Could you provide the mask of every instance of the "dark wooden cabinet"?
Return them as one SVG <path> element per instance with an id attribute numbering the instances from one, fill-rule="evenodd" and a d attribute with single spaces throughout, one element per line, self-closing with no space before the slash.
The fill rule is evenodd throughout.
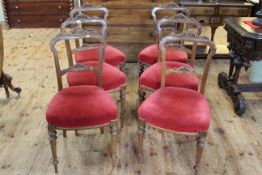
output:
<path id="1" fill-rule="evenodd" d="M 220 26 L 224 25 L 226 17 L 246 17 L 251 15 L 253 4 L 249 3 L 244 0 L 232 0 L 222 1 L 224 0 L 216 1 L 205 1 L 203 0 L 202 2 L 195 0 L 180 0 L 180 4 L 183 6 L 190 8 L 192 13 L 191 13 L 193 17 L 195 17 L 204 25 L 209 26 L 211 27 L 212 37 L 212 41 L 214 36 L 216 29 Z"/>
<path id="2" fill-rule="evenodd" d="M 70 10 L 71 9 L 73 8 L 73 0 L 4 0 L 3 2 L 4 10 L 6 13 L 6 21 L 8 26 L 12 28 L 12 27 L 23 28 L 31 28 L 52 27 L 59 27 L 62 22 L 67 18 L 68 18 Z"/>

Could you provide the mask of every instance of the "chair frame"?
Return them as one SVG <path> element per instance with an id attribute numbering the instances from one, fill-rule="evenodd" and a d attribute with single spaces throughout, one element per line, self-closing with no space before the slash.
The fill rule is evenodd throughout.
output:
<path id="1" fill-rule="evenodd" d="M 157 18 L 157 12 L 165 10 L 171 10 L 177 13 L 173 16 L 176 16 L 179 13 L 183 13 L 184 15 L 189 17 L 191 12 L 190 9 L 183 7 L 179 6 L 178 4 L 174 2 L 170 2 L 170 3 L 161 4 L 157 6 L 152 9 L 151 14 L 153 21 L 154 36 L 155 36 L 157 44 L 159 44 L 160 39 L 161 40 L 157 26 L 159 20 Z M 147 65 L 148 64 L 142 63 L 144 62 L 139 61 L 139 77 L 142 74 L 144 70 Z"/>
<path id="2" fill-rule="evenodd" d="M 50 44 L 50 48 L 53 54 L 54 58 L 57 78 L 58 87 L 58 91 L 61 91 L 63 88 L 62 80 L 62 76 L 71 71 L 92 71 L 98 74 L 103 75 L 99 73 L 101 73 L 103 68 L 102 65 L 104 57 L 104 51 L 105 43 L 103 37 L 94 30 L 90 30 L 86 31 L 82 31 L 81 33 L 73 34 L 65 34 L 61 33 L 57 35 L 51 40 Z M 87 39 L 92 38 L 99 40 L 102 46 L 99 46 L 99 51 L 100 55 L 98 68 L 90 66 L 83 65 L 78 63 L 74 65 L 69 65 L 68 68 L 61 70 L 59 60 L 58 52 L 55 46 L 59 41 L 66 41 L 78 39 Z M 110 126 L 111 139 L 111 143 L 112 149 L 111 147 L 112 159 L 112 165 L 115 166 L 117 161 L 116 147 L 117 141 L 117 136 L 118 130 L 117 126 L 118 120 L 118 116 L 117 119 L 101 125 L 92 126 L 88 127 L 76 127 L 72 128 L 60 127 L 54 125 L 48 124 L 48 132 L 51 149 L 53 160 L 52 162 L 56 173 L 58 172 L 58 167 L 57 152 L 56 141 L 57 139 L 56 130 L 82 130 L 98 128 L 102 128 L 106 126 Z M 102 76 L 98 76 L 98 86 L 102 88 Z M 86 46 L 81 49 L 92 49 L 95 47 L 90 46 Z"/>
<path id="3" fill-rule="evenodd" d="M 106 32 L 107 24 L 103 19 L 96 17 L 90 17 L 85 15 L 81 15 L 79 16 L 75 16 L 75 18 L 70 18 L 61 24 L 61 31 L 62 33 L 66 33 L 66 29 L 71 26 L 78 25 L 76 24 L 80 25 L 80 28 L 74 30 L 78 31 L 76 30 L 83 30 L 83 31 L 91 29 L 92 30 L 96 30 L 94 29 L 88 28 L 90 29 L 83 29 L 83 25 L 92 24 L 100 24 L 102 28 L 101 29 L 101 34 L 105 41 L 106 36 Z M 125 108 L 126 88 L 126 84 L 124 84 L 124 85 L 118 88 L 107 91 L 110 92 L 114 92 L 119 91 L 119 96 L 121 108 L 121 115 L 120 113 L 121 119 L 121 124 L 120 122 L 121 128 L 123 128 L 125 120 L 124 121 L 125 113 Z M 68 58 L 70 59 L 69 62 L 71 65 L 73 62 L 73 58 L 69 48 L 69 42 L 67 41 L 65 41 L 67 52 Z M 76 47 L 80 47 L 80 44 L 78 39 L 76 39 L 75 42 L 76 43 Z M 65 137 L 66 135 L 65 130 L 63 133 Z M 77 131 L 76 134 L 77 136 Z"/>
<path id="4" fill-rule="evenodd" d="M 2 25 L 0 25 L 0 87 L 3 87 L 5 91 L 7 99 L 8 98 L 10 97 L 9 89 L 17 93 L 18 97 L 19 97 L 22 90 L 20 87 L 14 87 L 12 83 L 12 77 L 9 75 L 4 73 L 3 69 L 4 57 L 4 45 L 3 36 Z"/>
<path id="5" fill-rule="evenodd" d="M 190 18 L 182 14 L 177 14 L 176 16 L 170 17 L 165 17 L 158 21 L 157 26 L 157 27 L 159 38 L 161 38 L 164 30 L 161 26 L 169 24 L 172 24 L 172 26 L 181 25 L 182 29 L 182 33 L 190 33 L 190 35 L 193 35 L 198 36 L 201 34 L 202 30 L 202 25 L 194 18 Z M 140 85 L 139 86 L 139 91 L 138 89 L 139 99 L 139 103 L 141 104 L 144 100 L 147 92 L 152 92 L 156 90 L 146 86 Z M 191 54 L 190 61 L 190 65 L 194 68 L 197 45 L 196 42 L 193 42 L 192 49 L 192 51 L 191 51 L 187 49 L 183 49 L 189 54 Z M 159 50 L 158 61 L 159 63 L 162 59 L 161 56 L 162 58 L 160 47 L 160 41 L 158 42 Z M 173 32 L 170 32 L 170 35 L 179 34 L 175 28 L 170 27 L 168 30 L 172 30 L 173 28 Z M 197 31 L 193 31 L 192 28 L 187 28 L 188 25 L 191 25 L 195 27 Z M 180 42 L 181 46 L 184 46 L 184 42 L 182 41 Z"/>
<path id="6" fill-rule="evenodd" d="M 209 54 L 208 54 L 204 68 L 202 79 L 199 92 L 204 95 L 207 79 L 210 66 L 212 59 L 215 54 L 216 50 L 216 46 L 215 45 L 211 40 L 206 37 L 199 37 L 195 35 L 191 35 L 187 33 L 179 35 L 170 35 L 165 37 L 161 40 L 160 45 L 162 57 L 162 69 L 163 67 L 161 74 L 161 87 L 165 87 L 165 76 L 170 73 L 177 73 L 181 70 L 175 69 L 171 69 L 171 71 L 167 71 L 165 68 L 166 62 L 166 55 L 165 53 L 166 49 L 165 47 L 168 42 L 186 42 L 201 43 L 209 46 L 210 48 Z M 146 125 L 157 129 L 161 131 L 169 132 L 174 134 L 179 133 L 179 134 L 192 135 L 196 135 L 197 137 L 197 147 L 196 160 L 194 168 L 195 172 L 196 175 L 199 174 L 200 168 L 200 164 L 203 152 L 204 147 L 207 137 L 207 131 L 201 131 L 198 133 L 178 132 L 171 130 L 166 129 L 150 124 L 145 121 L 141 119 L 138 119 L 138 132 L 137 130 L 138 138 L 138 143 L 137 147 L 140 154 L 142 153 L 143 139 L 145 132 Z M 176 45 L 170 46 L 177 49 L 182 50 L 187 50 L 183 46 L 175 44 Z M 179 73 L 183 73 L 188 70 L 187 69 L 184 70 Z M 190 73 L 193 71 L 191 70 L 188 72 Z"/>

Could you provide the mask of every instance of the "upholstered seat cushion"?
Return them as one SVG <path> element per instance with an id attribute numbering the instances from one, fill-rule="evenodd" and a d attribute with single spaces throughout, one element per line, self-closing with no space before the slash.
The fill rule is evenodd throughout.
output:
<path id="1" fill-rule="evenodd" d="M 105 48 L 105 62 L 109 64 L 114 66 L 118 66 L 125 61 L 126 57 L 124 53 L 117 49 L 109 45 L 108 44 Z M 96 48 L 91 50 L 78 51 L 75 55 L 75 58 L 76 62 L 96 61 L 97 61 L 99 57 L 99 53 Z"/>
<path id="2" fill-rule="evenodd" d="M 153 89 L 157 89 L 160 88 L 161 82 L 161 73 L 162 69 L 161 62 L 159 62 L 152 65 L 146 69 L 140 77 L 139 80 L 140 85 L 146 87 Z M 187 88 L 189 89 L 198 90 L 198 79 L 196 76 L 177 73 L 166 74 L 166 86 L 181 87 Z M 167 69 L 176 68 L 183 66 L 190 67 L 188 64 L 168 61 L 167 63 L 166 61 L 166 67 Z"/>
<path id="3" fill-rule="evenodd" d="M 193 90 L 183 88 L 169 87 L 161 88 L 153 93 L 143 102 L 139 108 L 138 112 L 139 118 L 144 120 L 148 123 L 161 128 L 173 131 L 180 132 L 197 133 L 201 131 L 207 131 L 209 127 L 210 121 L 210 112 L 208 104 L 206 98 L 198 92 Z"/>
<path id="4" fill-rule="evenodd" d="M 143 63 L 151 65 L 157 62 L 158 58 L 158 45 L 156 44 L 152 44 L 141 51 L 138 56 L 139 61 L 140 61 Z M 188 56 L 186 52 L 184 51 L 180 51 L 172 49 L 167 49 L 166 52 L 166 60 L 169 61 L 175 61 L 180 62 L 187 63 L 188 59 Z"/>
<path id="5" fill-rule="evenodd" d="M 107 123 L 117 118 L 117 114 L 118 110 L 111 96 L 106 92 L 102 89 L 96 86 L 76 86 L 72 87 L 66 88 L 58 92 L 52 99 L 48 106 L 46 114 L 46 118 L 49 124 L 54 125 L 58 127 L 65 127 L 69 128 L 74 127 L 83 127 L 99 125 Z"/>
<path id="6" fill-rule="evenodd" d="M 124 85 L 125 85 L 126 79 L 127 79 L 125 75 L 125 74 L 115 67 L 110 65 L 111 64 L 103 63 L 103 86 L 102 86 L 104 90 L 112 90 L 120 87 Z M 67 75 L 68 86 L 89 85 L 98 85 L 98 78 L 96 73 L 95 72 L 85 71 L 80 71 L 76 72 L 69 72 Z M 88 65 L 90 66 L 97 67 L 98 63 L 97 61 L 92 61 L 88 62 L 83 62 L 82 64 Z"/>

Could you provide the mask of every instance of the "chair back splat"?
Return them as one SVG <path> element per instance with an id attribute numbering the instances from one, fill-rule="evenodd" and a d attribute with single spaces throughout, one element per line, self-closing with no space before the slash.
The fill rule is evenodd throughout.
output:
<path id="1" fill-rule="evenodd" d="M 180 13 L 181 14 L 185 15 L 185 16 L 189 17 L 191 12 L 190 11 L 188 8 L 182 7 L 177 4 L 173 2 L 170 3 L 162 4 L 153 8 L 151 12 L 151 13 L 153 20 L 154 34 L 157 41 L 158 43 L 161 38 L 159 38 L 158 29 L 157 24 L 158 26 L 159 19 L 171 17 L 175 16 Z M 159 13 L 164 12 L 164 16 Z M 173 13 L 168 13 L 168 12 L 172 12 Z"/>
<path id="2" fill-rule="evenodd" d="M 215 54 L 216 50 L 216 47 L 214 43 L 208 38 L 203 36 L 201 37 L 194 35 L 196 34 L 188 33 L 183 33 L 185 34 L 176 35 L 172 34 L 163 38 L 160 42 L 160 46 L 162 58 L 162 62 L 161 83 L 161 87 L 165 87 L 165 82 L 166 74 L 172 73 L 193 74 L 194 74 L 194 70 L 192 68 L 186 67 L 181 67 L 171 70 L 166 70 L 166 48 L 170 48 L 170 49 L 187 51 L 188 49 L 184 46 L 180 44 L 177 44 L 180 42 L 195 43 L 196 47 L 200 44 L 208 46 L 209 48 L 210 49 L 205 62 L 204 70 L 201 77 L 200 93 L 204 95 L 206 83 L 210 66 L 212 59 Z M 191 52 L 191 56 L 195 56 L 195 50 Z"/>
<path id="3" fill-rule="evenodd" d="M 91 71 L 97 73 L 98 79 L 98 86 L 102 88 L 102 73 L 104 58 L 104 54 L 105 42 L 103 38 L 97 31 L 93 29 L 83 31 L 79 31 L 75 33 L 67 34 L 62 33 L 58 34 L 51 40 L 50 44 L 50 48 L 53 54 L 54 58 L 55 65 L 58 84 L 58 89 L 59 91 L 63 89 L 62 78 L 62 76 L 71 71 Z M 66 45 L 68 52 L 71 56 L 78 51 L 89 50 L 97 49 L 99 53 L 99 65 L 96 67 L 89 66 L 78 63 L 74 65 L 69 65 L 67 68 L 61 69 L 59 60 L 59 53 L 55 45 L 61 41 L 67 41 L 68 45 Z M 77 39 L 86 40 L 90 39 L 91 41 L 96 40 L 96 43 L 88 44 L 83 44 L 81 45 L 83 46 L 72 49 L 70 42 L 71 41 L 75 40 Z"/>
<path id="4" fill-rule="evenodd" d="M 159 51 L 160 53 L 159 46 L 159 41 L 161 40 L 160 36 L 163 37 L 163 34 L 159 35 L 157 25 L 160 19 L 165 18 L 171 17 L 181 13 L 182 14 L 189 17 L 190 15 L 190 9 L 183 7 L 182 7 L 177 4 L 173 2 L 170 3 L 162 4 L 161 4 L 153 8 L 151 12 L 153 23 L 153 28 L 154 30 L 152 34 L 153 37 L 155 42 L 150 45 L 142 50 L 140 52 L 138 56 L 139 68 L 139 77 L 144 71 L 144 69 L 146 65 L 151 65 L 159 61 Z M 169 54 L 169 56 L 171 60 L 180 62 L 187 63 L 187 58 L 185 54 L 183 53 L 176 53 L 174 54 Z"/>
<path id="5" fill-rule="evenodd" d="M 85 14 L 89 16 L 92 16 L 88 14 L 88 12 L 97 12 L 98 14 L 101 13 L 103 14 L 102 17 L 106 22 L 107 20 L 107 16 L 108 18 L 109 13 L 107 8 L 99 5 L 95 5 L 86 3 L 85 4 L 79 7 L 77 7 L 71 10 L 70 13 L 70 18 L 76 18 L 74 17 L 80 14 Z M 91 15 L 93 16 L 95 15 Z"/>
<path id="6" fill-rule="evenodd" d="M 173 16 L 177 14 L 178 13 L 182 13 L 187 16 L 190 16 L 190 9 L 183 7 L 182 7 L 177 4 L 173 2 L 169 3 L 163 4 L 160 4 L 160 5 L 153 8 L 151 13 L 153 20 L 154 25 L 155 27 L 158 19 L 158 15 L 161 11 L 165 11 L 165 12 L 169 11 L 171 12 L 172 10 L 173 14 L 169 16 Z M 166 16 L 166 13 L 165 14 Z"/>
<path id="7" fill-rule="evenodd" d="M 86 27 L 89 26 L 99 25 L 102 27 L 98 30 L 97 30 L 103 37 L 106 42 L 106 37 L 107 23 L 103 19 L 96 17 L 91 17 L 84 15 L 86 14 L 80 15 L 81 14 L 77 15 L 73 18 L 69 18 L 65 21 L 62 23 L 60 28 L 62 33 L 74 33 L 78 32 L 82 30 L 89 30 L 89 29 L 93 30 L 94 29 L 90 27 Z M 65 43 L 69 60 L 69 63 L 71 67 L 73 63 L 73 59 L 71 53 L 70 55 L 70 50 L 68 50 L 69 41 L 66 40 Z M 76 47 L 80 47 L 80 43 L 79 39 L 76 39 L 75 41 Z"/>
<path id="8" fill-rule="evenodd" d="M 84 15 L 78 15 L 73 18 L 69 18 L 61 24 L 61 32 L 64 33 L 71 33 L 75 31 L 76 30 L 80 30 L 80 29 L 84 30 L 85 28 L 85 26 L 89 25 L 93 26 L 98 24 L 99 25 L 101 26 L 100 32 L 103 37 L 106 38 L 106 35 L 107 25 L 106 21 L 100 18 L 96 17 L 91 17 Z M 69 29 L 69 31 L 66 30 Z"/>
<path id="9" fill-rule="evenodd" d="M 157 23 L 158 39 L 159 37 L 158 44 L 158 48 L 160 43 L 161 38 L 162 38 L 168 34 L 173 34 L 190 33 L 195 35 L 198 36 L 202 33 L 202 25 L 194 18 L 190 18 L 181 13 L 180 13 L 175 16 L 171 17 L 165 17 L 158 21 Z M 192 55 L 192 56 L 190 60 L 191 66 L 194 66 L 195 59 L 195 55 Z M 161 61 L 160 47 L 158 53 L 158 61 Z M 192 51 L 196 51 L 196 45 L 197 44 L 193 43 Z M 184 45 L 184 42 L 182 41 L 181 40 L 180 44 Z"/>

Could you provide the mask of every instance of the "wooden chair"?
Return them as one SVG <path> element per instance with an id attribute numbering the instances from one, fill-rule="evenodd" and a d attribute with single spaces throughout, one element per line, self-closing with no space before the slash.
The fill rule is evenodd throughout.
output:
<path id="1" fill-rule="evenodd" d="M 164 17 L 157 23 L 157 27 L 159 38 L 169 33 L 177 34 L 182 33 L 191 33 L 191 35 L 199 36 L 202 31 L 202 26 L 197 20 L 193 18 L 189 18 L 182 14 L 178 14 L 173 17 Z M 140 104 L 144 99 L 147 91 L 151 92 L 160 88 L 161 82 L 161 70 L 162 66 L 161 59 L 161 55 L 159 51 L 158 59 L 157 62 L 148 67 L 141 75 L 139 78 L 139 98 Z M 166 86 L 180 87 L 192 89 L 194 90 L 198 90 L 198 78 L 193 75 L 187 76 L 189 75 L 177 74 L 166 75 Z M 182 66 L 190 68 L 194 67 L 195 61 L 196 43 L 194 43 L 191 50 L 189 48 L 185 51 L 181 50 L 167 49 L 166 57 L 171 54 L 176 53 L 181 53 L 185 54 L 188 59 L 188 54 L 191 55 L 189 60 L 189 64 L 175 61 L 173 60 L 166 60 L 166 67 L 171 68 L 177 68 Z M 185 45 L 183 42 L 177 44 Z"/>
<path id="2" fill-rule="evenodd" d="M 3 71 L 4 55 L 4 43 L 3 38 L 2 25 L 0 25 L 0 87 L 3 87 L 5 90 L 5 92 L 8 99 L 10 96 L 9 89 L 11 89 L 11 90 L 16 92 L 19 97 L 20 94 L 22 89 L 19 87 L 14 87 L 12 84 L 12 77 L 9 75 L 4 73 Z"/>
<path id="3" fill-rule="evenodd" d="M 101 128 L 110 125 L 112 141 L 112 162 L 114 167 L 118 158 L 117 157 L 116 153 L 118 112 L 117 107 L 112 98 L 108 93 L 101 88 L 103 84 L 102 77 L 104 53 L 105 42 L 102 36 L 93 30 L 87 30 L 89 31 L 84 31 L 73 34 L 64 34 L 60 33 L 53 38 L 50 43 L 50 47 L 54 57 L 57 78 L 58 86 L 58 92 L 52 99 L 48 106 L 46 114 L 46 119 L 48 123 L 48 132 L 51 148 L 55 172 L 58 172 L 57 164 L 58 164 L 57 156 L 56 141 L 57 137 L 56 134 L 56 130 L 79 130 L 97 128 Z M 78 63 L 72 66 L 69 65 L 66 69 L 61 69 L 60 56 L 56 47 L 58 43 L 69 40 L 71 41 L 76 39 L 96 39 L 98 43 L 89 45 L 85 45 L 81 47 L 73 49 L 71 48 L 73 53 L 80 50 L 99 49 L 99 65 L 94 67 L 85 65 Z M 89 85 L 76 86 L 64 88 L 63 89 L 62 76 L 73 71 L 90 71 L 96 73 L 98 77 L 98 82 L 97 86 Z"/>
<path id="4" fill-rule="evenodd" d="M 210 122 L 210 112 L 207 100 L 204 95 L 208 74 L 212 58 L 216 51 L 216 46 L 210 39 L 187 34 L 182 34 L 180 35 L 170 35 L 163 38 L 160 43 L 160 47 L 162 56 L 161 86 L 161 88 L 152 93 L 141 105 L 138 110 L 138 151 L 141 153 L 146 124 L 152 127 L 163 131 L 188 135 L 197 135 L 197 147 L 196 162 L 194 167 L 195 171 L 195 175 L 199 173 L 199 168 L 205 142 L 207 137 L 207 133 Z M 173 48 L 177 50 L 188 50 L 183 46 L 176 42 L 188 42 L 206 45 L 211 49 L 207 57 L 202 76 L 199 92 L 189 89 L 177 87 L 166 87 L 166 83 L 165 79 L 167 74 L 180 74 L 182 73 L 190 75 L 195 73 L 193 69 L 186 67 L 182 67 L 170 69 L 166 66 L 166 47 Z"/>
<path id="5" fill-rule="evenodd" d="M 125 74 L 115 67 L 105 62 L 102 64 L 104 68 L 102 72 L 103 76 L 103 84 L 102 88 L 107 91 L 111 92 L 115 91 L 119 91 L 120 97 L 119 95 L 121 106 L 121 129 L 124 124 L 125 108 L 125 96 L 126 84 L 127 78 Z M 97 24 L 101 25 L 101 30 L 100 32 L 103 37 L 106 32 L 106 24 L 104 20 L 100 18 L 84 16 L 81 16 L 76 17 L 67 19 L 61 26 L 61 31 L 65 34 L 69 26 L 74 26 L 71 32 L 75 31 L 88 30 L 88 25 L 92 25 Z M 96 75 L 89 72 L 81 71 L 83 72 L 71 72 L 67 74 L 67 79 L 69 86 L 88 85 L 93 85 L 97 84 L 97 77 L 93 77 Z M 81 62 L 81 64 L 94 66 L 97 65 L 97 60 L 88 60 L 90 61 Z M 97 58 L 99 53 L 94 50 L 84 51 L 89 53 Z M 68 49 L 68 57 L 72 58 L 72 53 L 70 53 L 70 49 Z M 76 47 L 80 47 L 79 40 L 76 40 Z M 67 48 L 70 45 L 68 41 L 66 41 Z M 79 51 L 75 53 L 76 57 L 79 53 Z M 78 27 L 74 25 L 82 24 Z M 83 30 L 82 25 L 86 26 Z M 82 49 L 80 52 L 84 52 Z M 82 44 L 87 44 L 86 42 Z"/>
<path id="6" fill-rule="evenodd" d="M 96 17 L 94 13 L 96 12 L 99 13 L 97 14 L 102 13 L 102 17 L 101 18 L 106 22 L 107 22 L 108 12 L 107 8 L 102 6 L 94 5 L 86 3 L 86 4 L 83 5 L 79 7 L 77 7 L 71 10 L 70 14 L 70 18 L 74 19 L 79 17 L 80 16 L 85 16 Z M 106 45 L 105 50 L 105 62 L 114 66 L 119 67 L 123 72 L 124 70 L 125 65 L 125 61 L 126 57 L 125 54 L 118 49 L 113 47 L 110 45 Z M 77 53 L 75 58 L 76 60 L 76 62 L 82 62 L 91 61 L 97 59 L 86 51 L 87 52 L 81 52 Z M 103 34 L 103 35 L 106 41 L 106 28 L 105 31 Z M 84 25 L 83 28 L 85 27 Z"/>
<path id="7" fill-rule="evenodd" d="M 160 13 L 165 11 L 164 15 L 169 17 L 174 16 L 178 13 L 182 13 L 186 16 L 190 16 L 190 10 L 187 8 L 181 7 L 175 3 L 171 2 L 173 3 L 162 4 L 158 6 L 153 8 L 151 13 L 153 20 L 154 34 L 156 39 L 156 43 L 152 44 L 141 51 L 140 52 L 138 56 L 139 68 L 139 77 L 142 73 L 146 65 L 151 65 L 157 62 L 158 58 L 159 51 L 159 47 L 158 46 L 161 39 L 159 36 L 157 28 L 157 23 L 160 18 L 161 20 Z M 178 62 L 187 63 L 187 54 L 183 52 L 171 52 L 167 51 L 167 60 L 178 61 Z M 169 12 L 173 12 L 174 13 L 169 13 Z"/>

